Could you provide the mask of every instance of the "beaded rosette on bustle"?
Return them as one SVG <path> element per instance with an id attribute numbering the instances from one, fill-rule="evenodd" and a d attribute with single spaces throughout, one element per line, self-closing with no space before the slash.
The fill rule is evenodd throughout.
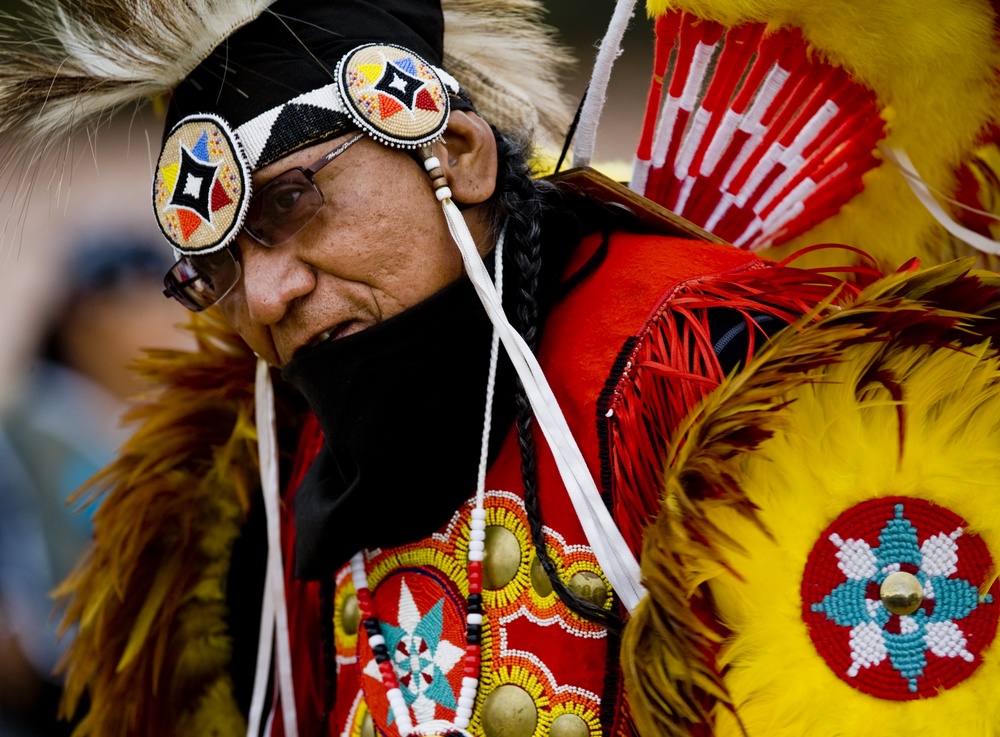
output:
<path id="1" fill-rule="evenodd" d="M 630 700 L 641 734 L 790 735 L 829 737 L 905 731 L 926 734 L 993 735 L 1000 713 L 993 696 L 1000 681 L 996 634 L 1000 609 L 995 563 L 1000 550 L 1000 361 L 996 343 L 1000 280 L 993 274 L 970 274 L 955 263 L 920 273 L 898 274 L 875 283 L 842 308 L 783 331 L 746 369 L 720 386 L 685 422 L 674 437 L 663 507 L 646 537 L 642 563 L 651 594 L 627 626 L 622 652 Z M 691 684 L 690 671 L 715 671 L 715 685 Z"/>
<path id="2" fill-rule="evenodd" d="M 818 653 L 847 685 L 876 697 L 895 701 L 933 697 L 970 677 L 979 666 L 996 633 L 1000 603 L 996 601 L 999 584 L 994 580 L 987 594 L 979 589 L 993 577 L 994 563 L 986 544 L 952 511 L 921 499 L 890 496 L 863 502 L 846 510 L 821 534 L 807 560 L 802 580 L 803 617 Z M 889 590 L 893 580 L 905 593 Z"/>

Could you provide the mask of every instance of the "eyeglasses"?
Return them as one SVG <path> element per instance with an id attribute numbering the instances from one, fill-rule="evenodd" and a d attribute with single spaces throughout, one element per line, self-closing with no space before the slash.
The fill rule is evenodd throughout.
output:
<path id="1" fill-rule="evenodd" d="M 347 150 L 364 136 L 359 133 L 307 167 L 296 167 L 279 174 L 253 195 L 242 229 L 258 243 L 266 247 L 275 247 L 293 237 L 314 217 L 324 204 L 323 193 L 313 178 L 320 170 Z M 223 249 L 206 255 L 187 255 L 178 260 L 164 277 L 164 295 L 175 299 L 191 311 L 202 311 L 224 298 L 239 282 L 241 271 L 238 246 L 234 241 Z"/>

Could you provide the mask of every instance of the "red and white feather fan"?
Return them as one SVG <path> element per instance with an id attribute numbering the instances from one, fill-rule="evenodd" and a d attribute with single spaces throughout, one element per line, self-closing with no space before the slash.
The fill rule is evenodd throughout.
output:
<path id="1" fill-rule="evenodd" d="M 731 28 L 680 11 L 658 17 L 653 75 L 631 188 L 738 247 L 755 249 L 784 243 L 837 213 L 844 204 L 863 189 L 862 175 L 881 163 L 874 149 L 886 130 L 874 92 L 852 80 L 846 71 L 814 56 L 798 29 L 770 29 L 763 24 L 745 24 Z"/>

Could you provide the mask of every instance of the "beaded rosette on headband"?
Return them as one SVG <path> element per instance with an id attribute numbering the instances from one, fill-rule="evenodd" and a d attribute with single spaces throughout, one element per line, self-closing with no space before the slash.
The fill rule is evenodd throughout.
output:
<path id="1" fill-rule="evenodd" d="M 370 44 L 351 51 L 338 64 L 336 76 L 340 93 L 351 118 L 375 139 L 390 147 L 413 148 L 430 143 L 439 138 L 447 123 L 450 110 L 449 92 L 459 93 L 457 82 L 448 75 L 432 66 L 412 52 L 397 46 Z"/>
<path id="2" fill-rule="evenodd" d="M 160 156 L 153 184 L 153 206 L 160 229 L 174 247 L 184 253 L 208 253 L 225 246 L 240 229 L 248 207 L 250 191 L 250 168 L 233 133 L 223 119 L 209 115 L 197 115 L 184 119 L 169 135 Z"/>
<path id="3" fill-rule="evenodd" d="M 335 133 L 357 127 L 384 145 L 400 148 L 416 148 L 437 140 L 445 130 L 450 112 L 450 95 L 460 93 L 457 81 L 410 50 L 395 45 L 365 44 L 347 53 L 336 66 L 336 82 L 297 97 L 259 115 L 233 130 L 219 115 L 191 114 L 177 123 L 167 137 L 156 170 L 153 187 L 153 207 L 160 229 L 177 252 L 188 255 L 212 253 L 230 244 L 242 226 L 252 195 L 250 174 L 261 161 L 270 161 L 274 151 L 284 151 L 301 144 L 302 131 L 283 125 L 288 118 L 327 117 L 326 128 Z"/>

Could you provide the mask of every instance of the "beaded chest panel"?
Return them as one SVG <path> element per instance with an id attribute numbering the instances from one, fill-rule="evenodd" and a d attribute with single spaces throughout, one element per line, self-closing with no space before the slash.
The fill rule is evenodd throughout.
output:
<path id="1" fill-rule="evenodd" d="M 600 735 L 600 695 L 603 689 L 607 642 L 604 628 L 575 616 L 559 601 L 535 557 L 523 502 L 516 494 L 494 490 L 486 495 L 486 555 L 483 568 L 483 614 L 481 683 L 469 730 L 474 735 L 528 737 L 559 733 L 571 737 Z M 366 565 L 372 598 L 402 693 L 416 723 L 453 718 L 463 673 L 469 520 L 472 504 L 465 504 L 442 531 L 418 543 L 389 550 L 368 551 Z M 344 735 L 397 735 L 364 627 L 359 627 L 357 603 L 349 571 L 345 568 L 337 576 L 334 617 L 338 680 L 337 716 Z M 609 588 L 588 546 L 571 544 L 561 533 L 545 528 L 549 549 L 573 590 L 602 605 L 610 606 Z M 345 688 L 356 682 L 357 690 Z"/>

